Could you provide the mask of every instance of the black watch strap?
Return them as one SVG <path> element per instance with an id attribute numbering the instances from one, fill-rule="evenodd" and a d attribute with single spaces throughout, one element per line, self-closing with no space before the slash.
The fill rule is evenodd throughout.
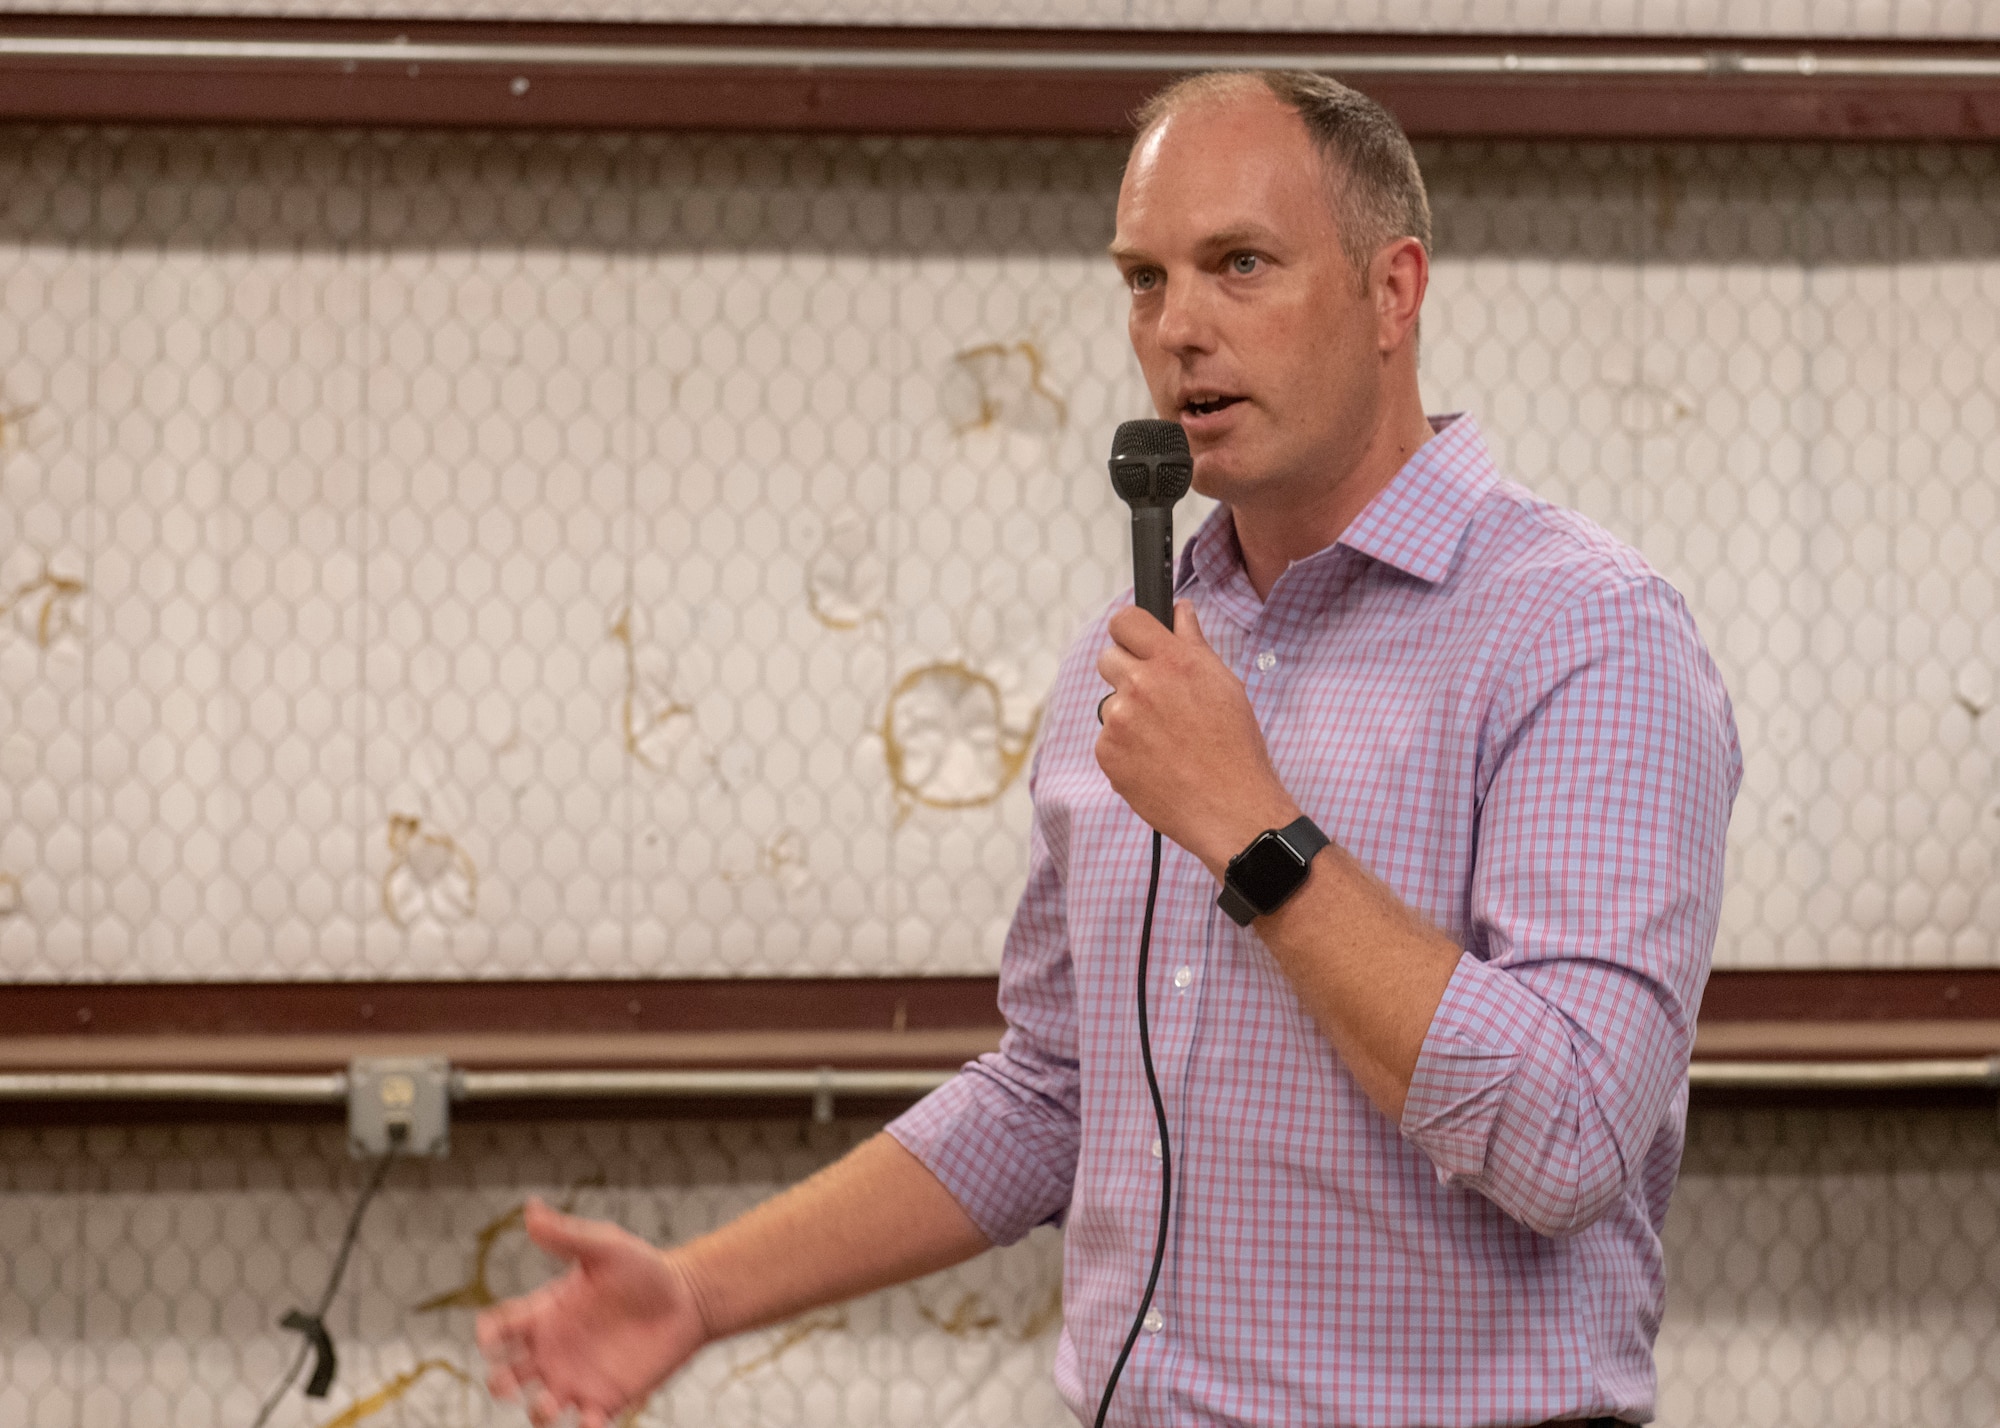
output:
<path id="1" fill-rule="evenodd" d="M 1258 914 L 1258 910 L 1225 880 L 1216 898 L 1216 905 L 1240 926 L 1248 926 Z"/>
<path id="2" fill-rule="evenodd" d="M 1229 863 L 1216 904 L 1239 925 L 1248 925 L 1257 917 L 1277 910 L 1308 878 L 1312 860 L 1331 840 L 1304 815 L 1283 828 L 1266 830 Z"/>

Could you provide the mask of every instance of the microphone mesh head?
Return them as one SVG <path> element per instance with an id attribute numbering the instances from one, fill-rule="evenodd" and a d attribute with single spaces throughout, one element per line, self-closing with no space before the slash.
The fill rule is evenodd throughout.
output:
<path id="1" fill-rule="evenodd" d="M 1188 492 L 1192 475 L 1192 458 L 1185 432 L 1177 423 L 1153 418 L 1122 422 L 1114 435 L 1109 466 L 1115 491 L 1126 503 L 1138 506 L 1170 506 Z"/>

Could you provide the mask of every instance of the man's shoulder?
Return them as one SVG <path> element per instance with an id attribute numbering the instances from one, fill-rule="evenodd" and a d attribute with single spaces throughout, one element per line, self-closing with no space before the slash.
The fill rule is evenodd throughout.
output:
<path id="1" fill-rule="evenodd" d="M 1501 480 L 1487 494 L 1468 531 L 1463 563 L 1464 597 L 1484 612 L 1482 655 L 1517 695 L 1566 679 L 1580 666 L 1614 663 L 1664 682 L 1691 681 L 1726 710 L 1726 697 L 1713 656 L 1682 593 L 1633 546 L 1582 513 L 1543 498 L 1514 482 Z"/>
<path id="2" fill-rule="evenodd" d="M 1488 488 L 1468 527 L 1462 560 L 1453 577 L 1468 595 L 1499 600 L 1514 608 L 1560 609 L 1610 594 L 1653 594 L 1680 605 L 1679 594 L 1641 552 L 1581 512 L 1546 499 L 1514 481 L 1502 478 Z"/>

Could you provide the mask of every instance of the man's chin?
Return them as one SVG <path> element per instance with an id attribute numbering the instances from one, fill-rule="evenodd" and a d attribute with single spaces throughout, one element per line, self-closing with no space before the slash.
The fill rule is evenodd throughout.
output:
<path id="1" fill-rule="evenodd" d="M 1230 449 L 1227 443 L 1218 443 L 1205 450 L 1199 447 L 1193 448 L 1192 487 L 1198 494 L 1228 503 L 1234 494 L 1255 483 L 1254 474 L 1249 471 L 1240 451 Z"/>

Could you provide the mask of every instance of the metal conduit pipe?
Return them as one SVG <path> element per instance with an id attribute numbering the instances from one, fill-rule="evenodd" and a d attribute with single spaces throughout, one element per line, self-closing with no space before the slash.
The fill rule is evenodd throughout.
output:
<path id="1" fill-rule="evenodd" d="M 814 1097 L 843 1096 L 920 1096 L 951 1079 L 955 1070 L 853 1070 L 822 1068 L 803 1070 L 453 1071 L 451 1087 L 455 1102 L 501 1102 L 531 1100 Z M 342 1105 L 349 1099 L 348 1073 L 262 1075 L 221 1073 L 71 1072 L 0 1074 L 0 1102 L 209 1102 L 285 1105 Z"/>
<path id="2" fill-rule="evenodd" d="M 1692 1086 L 1717 1089 L 1842 1090 L 2000 1087 L 2000 1056 L 1995 1058 L 1877 1061 L 1788 1062 L 1711 1061 L 1693 1063 L 1688 1075 Z"/>
<path id="3" fill-rule="evenodd" d="M 345 1072 L 322 1074 L 276 1074 L 116 1072 L 67 1072 L 63 1073 L 15 1073 L 0 1075 L 0 1102 L 183 1101 L 284 1105 L 345 1104 L 350 1080 Z"/>
<path id="4" fill-rule="evenodd" d="M 386 41 L 290 41 L 67 36 L 0 36 L 0 59 L 267 64 L 323 64 L 350 68 L 366 64 L 535 69 L 554 67 L 668 72 L 695 69 L 794 69 L 805 71 L 1189 72 L 1220 68 L 1294 68 L 1339 74 L 1420 78 L 1712 78 L 1922 80 L 2000 80 L 2000 59 L 1971 56 L 1885 56 L 1821 55 L 1807 49 L 1785 54 L 1716 50 L 1698 54 L 1433 53 L 1378 52 L 1325 54 L 1126 50 L 895 47 L 453 43 Z"/>
<path id="5" fill-rule="evenodd" d="M 824 1070 L 555 1071 L 456 1072 L 453 1079 L 453 1100 L 469 1102 L 544 1099 L 644 1099 L 677 1097 L 922 1096 L 956 1076 L 956 1070 Z"/>
<path id="6" fill-rule="evenodd" d="M 917 1097 L 945 1083 L 957 1073 L 949 1070 L 855 1070 L 825 1068 L 796 1070 L 453 1071 L 452 1100 L 466 1104 L 537 1100 L 725 1098 Z M 350 1081 L 345 1071 L 319 1075 L 261 1075 L 206 1073 L 81 1072 L 0 1074 L 0 1102 L 196 1102 L 289 1105 L 344 1104 Z M 2000 1088 L 2000 1057 L 1985 1058 L 1877 1061 L 1700 1061 L 1688 1073 L 1693 1087 L 1724 1089 L 1821 1090 Z"/>

